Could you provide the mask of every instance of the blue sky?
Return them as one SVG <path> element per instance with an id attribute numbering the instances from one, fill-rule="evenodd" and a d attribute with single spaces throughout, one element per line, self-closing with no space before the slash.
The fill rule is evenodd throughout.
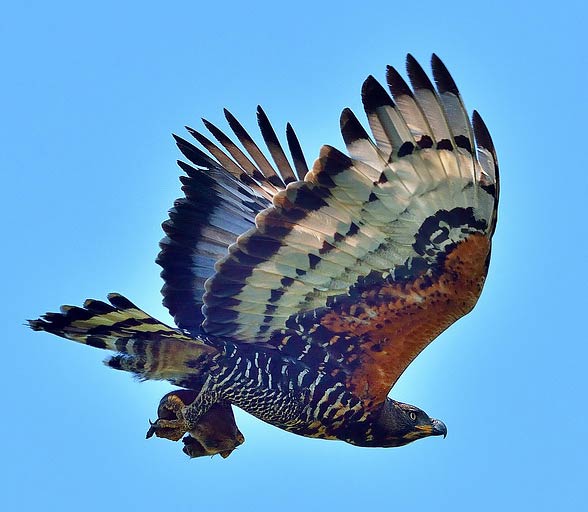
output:
<path id="1" fill-rule="evenodd" d="M 14 2 L 3 7 L 0 25 L 3 77 L 0 83 L 0 167 L 3 177 L 4 267 L 4 354 L 0 484 L 5 510 L 354 510 L 358 507 L 397 510 L 552 510 L 582 504 L 585 496 L 588 417 L 586 406 L 586 221 L 586 69 L 585 4 L 580 2 L 451 2 L 373 2 L 219 3 L 218 7 L 191 2 L 102 2 L 94 4 L 55 2 Z M 23 319 L 117 290 L 163 321 L 171 321 L 161 303 L 159 269 L 154 262 L 166 212 L 179 193 L 177 152 L 170 133 L 183 133 L 184 124 L 199 126 L 202 116 L 224 127 L 222 108 L 227 107 L 253 132 L 256 104 L 261 103 L 281 134 L 287 120 L 294 124 L 310 162 L 325 142 L 342 148 L 338 127 L 339 111 L 348 105 L 361 115 L 360 86 L 368 73 L 383 79 L 386 63 L 401 68 L 407 51 L 426 64 L 432 51 L 442 57 L 460 87 L 469 109 L 478 108 L 491 130 L 499 153 L 503 181 L 500 216 L 488 282 L 477 308 L 433 343 L 404 374 L 391 396 L 419 406 L 448 424 L 449 437 L 428 439 L 399 449 L 365 449 L 293 436 L 237 412 L 246 443 L 229 458 L 187 460 L 178 444 L 143 437 L 160 398 L 170 387 L 161 383 L 141 383 L 101 365 L 105 353 L 25 329 Z"/>

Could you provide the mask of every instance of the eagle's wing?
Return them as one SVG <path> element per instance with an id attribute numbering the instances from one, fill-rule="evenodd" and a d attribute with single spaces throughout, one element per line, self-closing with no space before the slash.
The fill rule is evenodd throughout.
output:
<path id="1" fill-rule="evenodd" d="M 391 66 L 386 77 L 394 100 L 372 76 L 364 82 L 362 97 L 374 142 L 349 109 L 343 112 L 340 125 L 350 158 L 332 147 L 324 147 L 317 162 L 304 180 L 290 183 L 285 190 L 273 191 L 273 205 L 258 213 L 253 227 L 238 237 L 227 254 L 214 265 L 216 273 L 205 282 L 203 330 L 210 335 L 229 336 L 243 342 L 280 345 L 284 351 L 308 351 L 320 344 L 338 361 L 347 385 L 368 405 L 383 402 L 391 386 L 419 352 L 443 330 L 473 307 L 480 293 L 487 272 L 491 239 L 496 223 L 498 192 L 497 160 L 488 131 L 475 111 L 471 124 L 455 84 L 441 61 L 434 55 L 432 61 L 436 89 L 415 59 L 408 55 L 407 66 L 412 90 Z"/>
<path id="2" fill-rule="evenodd" d="M 225 110 L 225 115 L 231 128 L 249 155 L 251 159 L 219 129 L 204 119 L 205 126 L 226 150 L 224 151 L 197 130 L 187 128 L 191 135 L 208 150 L 215 160 L 181 137 L 175 136 L 178 147 L 194 166 L 178 160 L 179 165 L 186 174 L 180 178 L 185 197 L 176 200 L 167 220 L 162 225 L 166 235 L 160 243 L 161 250 L 156 261 L 162 268 L 164 305 L 168 308 L 178 326 L 195 333 L 199 331 L 204 317 L 201 312 L 205 281 L 214 274 L 215 264 L 227 255 L 227 248 L 236 241 L 238 236 L 254 227 L 256 215 L 270 206 L 274 195 L 285 188 L 288 183 L 304 179 L 308 168 L 297 137 L 289 123 L 286 131 L 288 144 L 294 167 L 293 169 L 264 111 L 258 106 L 257 116 L 262 135 L 276 165 L 275 169 L 242 126 L 229 111 Z"/>

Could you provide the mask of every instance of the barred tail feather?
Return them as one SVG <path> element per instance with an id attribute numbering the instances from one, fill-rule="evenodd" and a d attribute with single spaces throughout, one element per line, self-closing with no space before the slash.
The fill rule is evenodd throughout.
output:
<path id="1" fill-rule="evenodd" d="M 36 331 L 45 331 L 70 340 L 97 348 L 118 352 L 104 363 L 113 368 L 128 371 L 144 379 L 169 380 L 179 385 L 186 379 L 198 373 L 198 368 L 207 356 L 217 351 L 201 339 L 189 337 L 179 330 L 166 325 L 144 312 L 122 295 L 113 293 L 108 295 L 109 303 L 93 299 L 86 300 L 82 307 L 62 305 L 59 313 L 47 313 L 38 319 L 28 321 L 30 327 Z"/>

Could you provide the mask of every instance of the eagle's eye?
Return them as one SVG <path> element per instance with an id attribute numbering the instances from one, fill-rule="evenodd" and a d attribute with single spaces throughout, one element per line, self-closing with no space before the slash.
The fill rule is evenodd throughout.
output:
<path id="1" fill-rule="evenodd" d="M 416 413 L 411 411 L 409 414 L 409 418 L 413 421 L 416 421 L 417 417 Z"/>

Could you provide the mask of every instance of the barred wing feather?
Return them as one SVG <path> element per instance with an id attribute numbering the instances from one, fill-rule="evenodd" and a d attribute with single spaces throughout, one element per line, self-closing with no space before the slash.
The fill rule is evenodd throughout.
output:
<path id="1" fill-rule="evenodd" d="M 204 119 L 204 125 L 223 147 L 221 148 L 197 130 L 188 127 L 189 133 L 209 152 L 212 157 L 181 137 L 174 136 L 179 149 L 190 163 L 179 161 L 179 165 L 186 175 L 180 178 L 185 197 L 176 200 L 167 220 L 162 225 L 167 236 L 160 242 L 161 250 L 156 261 L 162 268 L 164 305 L 168 308 L 178 326 L 197 334 L 204 318 L 201 312 L 205 281 L 213 276 L 215 264 L 227 254 L 228 247 L 236 241 L 238 236 L 255 226 L 255 216 L 270 206 L 274 195 L 285 188 L 285 184 L 304 178 L 308 168 L 297 138 L 291 126 L 287 127 L 288 145 L 296 172 L 292 168 L 264 111 L 258 106 L 258 118 L 263 138 L 276 164 L 275 169 L 252 138 L 230 112 L 225 109 L 225 115 L 232 130 L 245 149 L 244 151 L 217 127 Z"/>
<path id="2" fill-rule="evenodd" d="M 272 206 L 257 215 L 255 226 L 240 236 L 227 255 L 217 263 L 215 275 L 206 283 L 204 328 L 207 333 L 234 337 L 245 342 L 266 342 L 295 316 L 330 304 L 333 297 L 344 296 L 366 276 L 378 274 L 389 280 L 415 279 L 425 273 L 431 274 L 450 248 L 474 234 L 490 237 L 495 221 L 496 195 L 496 163 L 490 140 L 478 115 L 473 118 L 478 132 L 484 132 L 477 145 L 485 158 L 478 160 L 474 152 L 473 130 L 454 82 L 439 59 L 433 56 L 434 75 L 439 86 L 435 88 L 415 60 L 408 56 L 408 72 L 412 85 L 412 90 L 393 68 L 389 68 L 388 79 L 394 100 L 372 76 L 367 79 L 362 90 L 363 103 L 375 141 L 370 138 L 351 111 L 346 109 L 342 114 L 341 127 L 350 157 L 329 146 L 324 147 L 318 160 L 303 182 L 293 182 L 274 196 Z"/>
<path id="3" fill-rule="evenodd" d="M 226 112 L 228 121 L 245 152 L 209 123 L 205 124 L 227 152 L 194 130 L 189 130 L 216 160 L 178 137 L 179 148 L 196 167 L 181 164 L 189 176 L 183 179 L 186 196 L 170 214 L 159 260 L 163 267 L 165 302 L 181 328 L 200 329 L 209 336 L 229 337 L 240 342 L 272 345 L 293 355 L 316 344 L 334 356 L 346 376 L 346 383 L 367 405 L 380 403 L 403 371 L 428 343 L 476 304 L 487 272 L 492 234 L 495 229 L 499 188 L 497 159 L 489 133 L 476 111 L 470 121 L 456 85 L 440 59 L 432 57 L 434 85 L 411 55 L 406 59 L 410 87 L 393 67 L 387 67 L 387 82 L 391 95 L 371 75 L 364 83 L 361 96 L 372 136 L 348 108 L 341 115 L 341 130 L 349 155 L 325 145 L 310 172 L 290 125 L 286 133 L 293 165 L 291 165 L 264 113 L 258 110 L 258 121 L 276 170 L 234 117 Z"/>

